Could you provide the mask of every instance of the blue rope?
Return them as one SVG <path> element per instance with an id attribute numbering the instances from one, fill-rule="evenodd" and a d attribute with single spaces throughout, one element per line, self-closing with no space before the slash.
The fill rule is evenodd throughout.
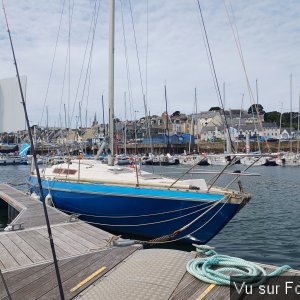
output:
<path id="1" fill-rule="evenodd" d="M 290 266 L 286 265 L 278 268 L 269 274 L 260 266 L 237 257 L 233 257 L 225 255 L 220 255 L 209 246 L 201 245 L 194 245 L 198 253 L 208 256 L 204 258 L 198 258 L 190 260 L 187 264 L 187 270 L 189 273 L 202 281 L 213 284 L 220 285 L 233 285 L 234 282 L 237 285 L 244 284 L 250 284 L 254 287 L 264 283 L 268 277 L 274 277 L 291 268 Z"/>

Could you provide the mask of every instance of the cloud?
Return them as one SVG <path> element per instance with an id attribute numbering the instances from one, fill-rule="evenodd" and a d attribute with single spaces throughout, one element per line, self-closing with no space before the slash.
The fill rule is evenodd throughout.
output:
<path id="1" fill-rule="evenodd" d="M 148 110 L 156 114 L 161 114 L 165 108 L 164 95 L 164 84 L 167 83 L 168 105 L 171 112 L 178 110 L 188 113 L 193 112 L 194 88 L 197 87 L 198 109 L 205 110 L 218 105 L 199 24 L 199 14 L 196 1 L 178 0 L 170 1 L 148 0 L 148 28 L 147 85 L 146 79 L 147 27 L 147 1 L 131 0 L 138 51 L 137 57 L 129 4 L 128 0 L 123 0 L 124 22 L 132 90 L 133 110 L 140 111 L 136 114 L 141 117 L 144 112 L 142 90 L 147 93 Z M 249 78 L 254 92 L 256 78 L 259 86 L 259 101 L 267 111 L 279 110 L 283 101 L 284 110 L 289 111 L 289 75 L 293 72 L 293 111 L 298 110 L 298 96 L 300 88 L 299 58 L 300 42 L 298 19 L 300 12 L 300 1 L 259 0 L 249 1 L 231 1 L 236 24 L 238 28 Z M 76 104 L 74 102 L 89 30 L 94 10 L 94 0 L 75 0 L 74 4 L 71 34 L 70 83 L 68 83 L 68 64 L 64 87 L 63 80 L 68 50 L 69 1 L 65 1 L 64 11 L 52 78 L 46 104 L 48 106 L 50 125 L 59 124 L 59 112 L 64 120 L 63 104 L 71 115 L 74 105 L 73 126 L 79 113 L 78 101 L 82 101 L 82 120 L 87 112 L 88 125 L 96 113 L 99 120 L 102 113 L 101 98 L 102 92 L 107 103 L 108 11 L 108 1 L 101 1 L 93 52 L 90 85 L 83 94 L 84 81 L 88 56 L 87 56 Z M 47 88 L 61 13 L 64 1 L 29 0 L 25 1 L 11 0 L 5 3 L 20 72 L 28 77 L 27 100 L 31 123 L 39 123 Z M 245 93 L 244 106 L 245 110 L 251 105 L 247 91 L 245 77 L 228 21 L 223 1 L 201 1 L 202 9 L 220 86 L 226 83 L 226 107 L 235 108 L 241 107 L 241 94 Z M 128 87 L 122 26 L 121 1 L 116 1 L 115 88 L 115 116 L 124 119 L 124 92 L 128 93 Z M 0 31 L 0 78 L 14 77 L 15 73 L 7 34 L 3 25 Z M 139 58 L 142 81 L 141 85 L 138 63 Z"/>

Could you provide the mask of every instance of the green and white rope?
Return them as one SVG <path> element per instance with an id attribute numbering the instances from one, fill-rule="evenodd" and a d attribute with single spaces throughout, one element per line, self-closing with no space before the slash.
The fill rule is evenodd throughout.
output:
<path id="1" fill-rule="evenodd" d="M 286 265 L 280 267 L 273 271 L 267 274 L 266 270 L 259 265 L 242 259 L 237 257 L 233 257 L 225 255 L 220 255 L 210 247 L 203 245 L 193 245 L 196 246 L 196 251 L 201 254 L 207 255 L 207 257 L 193 259 L 188 262 L 186 267 L 188 272 L 200 280 L 209 283 L 219 285 L 226 285 L 228 286 L 233 285 L 250 284 L 254 287 L 264 283 L 269 277 L 274 277 L 291 268 L 290 266 Z"/>

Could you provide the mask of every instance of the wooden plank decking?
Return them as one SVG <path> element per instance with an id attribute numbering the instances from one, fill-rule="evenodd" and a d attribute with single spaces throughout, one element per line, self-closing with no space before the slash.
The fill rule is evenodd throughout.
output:
<path id="1" fill-rule="evenodd" d="M 43 206 L 36 200 L 35 200 L 24 193 L 8 185 L 4 184 L 0 184 L 0 198 L 19 211 L 19 215 L 15 218 L 11 224 L 18 224 L 23 223 L 23 228 L 30 228 L 38 226 L 45 226 L 46 224 L 44 216 Z M 48 212 L 50 223 L 53 224 L 68 222 L 70 217 L 65 214 L 60 212 L 54 208 L 48 206 Z"/>
<path id="2" fill-rule="evenodd" d="M 24 193 L 4 184 L 0 184 L 0 198 L 19 211 L 19 214 L 11 224 L 17 224 L 22 223 L 23 230 L 0 232 L 0 267 L 9 290 L 12 299 L 59 299 L 57 284 L 47 230 L 45 223 L 42 204 Z M 80 221 L 70 221 L 70 217 L 52 207 L 48 207 L 53 237 L 66 299 L 70 299 L 86 288 L 86 283 L 71 293 L 71 288 L 105 265 L 105 270 L 88 282 L 88 286 L 112 268 L 121 262 L 132 253 L 142 247 L 136 246 L 121 248 L 112 247 L 109 242 L 114 235 Z M 0 299 L 8 299 L 3 283 L 0 279 Z"/>
<path id="3" fill-rule="evenodd" d="M 112 234 L 79 221 L 70 222 L 69 216 L 53 208 L 49 207 L 48 209 L 64 292 L 66 299 L 78 298 L 82 300 L 93 299 L 116 299 L 120 300 L 141 299 L 170 299 L 174 300 L 199 299 L 253 299 L 243 293 L 230 298 L 230 288 L 222 286 L 216 286 L 204 283 L 186 272 L 186 264 L 189 259 L 195 257 L 196 253 L 165 249 L 150 249 L 144 250 L 138 245 L 126 247 L 115 247 L 111 245 Z M 59 299 L 59 295 L 47 230 L 45 225 L 42 204 L 29 196 L 7 185 L 0 184 L 0 198 L 7 202 L 20 212 L 12 224 L 23 223 L 23 230 L 0 232 L 0 266 L 12 300 L 51 299 Z M 0 300 L 9 299 L 0 277 Z M 283 276 L 300 276 L 300 271 L 292 270 L 283 274 Z M 270 279 L 270 283 L 276 283 L 280 277 Z M 275 266 L 263 266 L 270 271 Z"/>
<path id="4" fill-rule="evenodd" d="M 136 247 L 126 247 L 125 249 L 121 248 L 108 249 L 91 253 L 81 255 L 70 258 L 60 259 L 59 264 L 60 271 L 65 297 L 67 299 L 71 299 L 87 287 L 85 283 L 73 292 L 72 288 L 99 269 L 105 266 L 105 269 L 87 283 L 90 285 L 101 276 L 105 275 L 108 271 L 122 261 L 137 249 Z M 59 292 L 57 287 L 57 283 L 55 275 L 54 266 L 52 262 L 44 262 L 41 264 L 25 268 L 21 268 L 4 273 L 4 277 L 12 299 L 59 299 Z M 8 299 L 2 282 L 0 280 L 0 299 Z"/>

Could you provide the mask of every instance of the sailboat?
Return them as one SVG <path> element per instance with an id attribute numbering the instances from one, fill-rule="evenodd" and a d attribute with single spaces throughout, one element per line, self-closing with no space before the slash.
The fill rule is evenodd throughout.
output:
<path id="1" fill-rule="evenodd" d="M 98 225 L 103 229 L 117 232 L 134 234 L 149 239 L 155 239 L 167 236 L 170 241 L 181 241 L 187 243 L 193 242 L 206 243 L 216 235 L 250 199 L 250 195 L 242 190 L 238 191 L 216 187 L 212 184 L 208 185 L 204 179 L 192 179 L 184 180 L 182 175 L 177 180 L 142 171 L 137 164 L 132 167 L 114 166 L 114 130 L 113 125 L 114 113 L 114 17 L 115 0 L 110 0 L 110 30 L 109 53 L 109 115 L 110 153 L 107 165 L 98 160 L 75 159 L 69 160 L 64 163 L 47 167 L 42 170 L 42 182 L 44 193 L 50 196 L 55 207 L 71 214 L 75 214 L 81 219 Z M 28 180 L 31 192 L 38 193 L 38 183 L 36 173 L 32 170 Z M 236 174 L 235 180 L 241 175 Z"/>
<path id="2" fill-rule="evenodd" d="M 285 166 L 300 166 L 300 156 L 298 152 L 296 153 L 293 152 L 293 143 L 292 138 L 293 140 L 293 133 L 292 135 L 293 129 L 293 118 L 292 99 L 292 73 L 290 76 L 290 151 L 281 153 L 277 159 L 277 163 L 280 165 Z M 298 134 L 299 132 L 299 112 L 298 113 Z M 300 96 L 299 98 L 299 110 L 300 112 Z"/>

